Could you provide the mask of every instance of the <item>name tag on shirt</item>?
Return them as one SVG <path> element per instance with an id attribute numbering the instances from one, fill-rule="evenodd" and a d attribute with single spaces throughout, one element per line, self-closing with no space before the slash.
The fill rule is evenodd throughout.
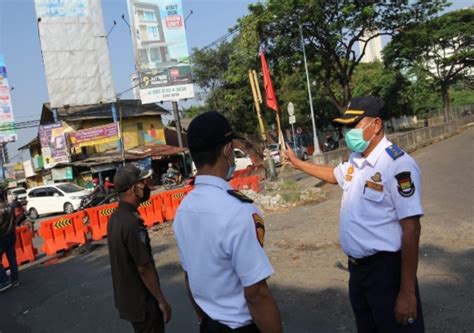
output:
<path id="1" fill-rule="evenodd" d="M 369 188 L 378 192 L 383 192 L 384 186 L 381 184 L 373 182 L 367 181 L 366 180 L 365 187 L 368 188 Z"/>

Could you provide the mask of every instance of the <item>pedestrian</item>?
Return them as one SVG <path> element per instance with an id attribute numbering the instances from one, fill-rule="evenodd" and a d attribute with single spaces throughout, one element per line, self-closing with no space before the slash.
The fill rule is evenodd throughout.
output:
<path id="1" fill-rule="evenodd" d="M 114 178 L 114 184 L 120 200 L 118 207 L 111 216 L 107 227 L 109 255 L 110 257 L 115 303 L 121 318 L 131 322 L 136 332 L 156 333 L 165 331 L 163 323 L 168 323 L 171 318 L 171 309 L 162 291 L 158 274 L 156 270 L 151 250 L 150 239 L 143 220 L 140 216 L 137 209 L 140 204 L 148 200 L 150 196 L 150 190 L 145 183 L 145 179 L 150 177 L 152 172 L 141 173 L 139 169 L 130 164 L 120 168 Z"/>
<path id="2" fill-rule="evenodd" d="M 190 152 L 197 169 L 197 174 L 193 189 L 184 199 L 178 209 L 173 226 L 190 301 L 197 313 L 200 333 L 240 332 L 244 333 L 263 332 L 279 333 L 283 330 L 279 310 L 266 281 L 273 273 L 273 269 L 263 248 L 265 228 L 262 214 L 249 198 L 231 188 L 228 183 L 235 170 L 235 159 L 232 141 L 237 138 L 226 118 L 217 112 L 208 112 L 198 116 L 190 123 L 187 134 Z"/>
<path id="3" fill-rule="evenodd" d="M 344 137 L 348 148 L 352 151 L 348 161 L 340 164 L 336 167 L 317 165 L 299 160 L 289 148 L 283 153 L 292 166 L 329 183 L 341 185 L 343 192 L 340 215 L 340 245 L 347 255 L 350 275 L 349 286 L 349 295 L 359 333 L 384 332 L 425 332 L 419 290 L 416 276 L 419 250 L 420 222 L 423 212 L 421 200 L 420 171 L 416 163 L 408 154 L 392 143 L 384 136 L 384 103 L 375 97 L 364 96 L 352 99 L 343 116 L 334 120 L 336 124 L 343 126 Z"/>
<path id="4" fill-rule="evenodd" d="M 19 286 L 19 276 L 17 263 L 15 246 L 16 240 L 16 229 L 15 218 L 11 208 L 3 200 L 0 204 L 0 292 L 3 292 L 11 287 L 15 287 Z M 5 254 L 10 268 L 10 277 L 8 277 L 2 263 L 1 257 Z"/>

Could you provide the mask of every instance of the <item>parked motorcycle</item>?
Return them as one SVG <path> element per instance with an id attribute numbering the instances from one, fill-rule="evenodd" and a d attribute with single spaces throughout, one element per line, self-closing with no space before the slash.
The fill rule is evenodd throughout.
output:
<path id="1" fill-rule="evenodd" d="M 79 208 L 79 210 L 81 210 L 97 206 L 111 203 L 116 202 L 120 199 L 118 199 L 118 194 L 114 191 L 104 196 L 102 196 L 92 193 L 82 199 Z"/>
<path id="2" fill-rule="evenodd" d="M 327 136 L 325 141 L 324 141 L 322 149 L 323 149 L 323 152 L 326 152 L 334 150 L 338 148 L 338 142 L 335 141 L 332 137 L 333 136 Z"/>

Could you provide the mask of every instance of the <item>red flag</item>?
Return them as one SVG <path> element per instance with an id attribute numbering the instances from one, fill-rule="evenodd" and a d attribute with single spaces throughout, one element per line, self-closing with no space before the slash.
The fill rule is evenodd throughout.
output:
<path id="1" fill-rule="evenodd" d="M 260 52 L 263 76 L 264 78 L 264 83 L 266 99 L 266 106 L 272 109 L 276 112 L 278 112 L 278 104 L 274 89 L 272 83 L 269 70 L 268 67 L 263 51 Z"/>

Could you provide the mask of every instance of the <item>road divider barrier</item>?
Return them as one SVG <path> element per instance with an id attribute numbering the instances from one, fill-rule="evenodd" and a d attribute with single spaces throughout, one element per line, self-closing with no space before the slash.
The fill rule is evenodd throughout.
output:
<path id="1" fill-rule="evenodd" d="M 257 193 L 261 192 L 260 191 L 260 181 L 258 176 L 247 176 L 249 177 L 235 178 L 234 178 L 229 182 L 231 187 L 235 189 L 240 191 L 245 190 L 251 190 Z"/>
<path id="2" fill-rule="evenodd" d="M 192 187 L 185 187 L 187 188 L 182 188 L 169 191 L 160 193 L 160 195 L 162 198 L 164 217 L 165 221 L 170 221 L 174 220 L 176 213 L 177 209 L 179 205 L 187 194 L 192 190 Z"/>
<path id="3" fill-rule="evenodd" d="M 110 217 L 115 210 L 118 206 L 117 202 L 105 205 L 103 205 L 86 209 L 85 212 L 87 214 L 89 223 L 89 228 L 91 235 L 92 240 L 101 240 L 107 236 L 107 227 Z"/>
<path id="4" fill-rule="evenodd" d="M 37 233 L 43 238 L 43 243 L 41 250 L 47 255 L 53 255 L 63 250 L 68 250 L 78 245 L 82 245 L 86 243 L 86 238 L 87 228 L 84 223 L 86 215 L 86 211 L 81 211 L 74 213 L 65 215 L 45 221 L 43 221 Z"/>
<path id="5" fill-rule="evenodd" d="M 163 209 L 162 196 L 159 194 L 151 196 L 149 200 L 143 203 L 139 206 L 138 211 L 143 219 L 145 226 L 150 227 L 156 224 L 164 222 L 164 214 Z"/>
<path id="6" fill-rule="evenodd" d="M 33 245 L 32 241 L 34 236 L 34 232 L 27 225 L 16 227 L 16 241 L 15 245 L 16 255 L 16 261 L 19 266 L 26 263 L 32 262 L 35 260 L 37 253 L 37 249 Z M 5 253 L 1 259 L 2 264 L 4 268 L 8 268 L 9 264 L 6 257 Z"/>
<path id="7" fill-rule="evenodd" d="M 94 241 L 98 241 L 107 237 L 107 226 L 112 213 L 118 208 L 118 203 L 112 203 L 110 204 L 89 208 L 85 210 L 43 221 L 38 231 L 38 235 L 43 239 L 42 252 L 49 256 L 56 255 L 59 251 L 68 250 L 77 245 L 84 245 L 88 240 L 87 234 L 90 232 L 90 238 Z M 138 211 L 143 219 L 146 226 L 150 227 L 156 224 L 174 220 L 178 206 L 184 198 L 194 187 L 187 187 L 168 191 L 153 195 L 150 199 L 139 206 Z M 17 243 L 19 238 L 21 242 L 21 250 L 19 250 L 17 245 L 17 262 L 26 262 L 33 261 L 37 253 L 36 249 L 32 247 L 33 232 L 27 233 L 22 229 L 21 239 L 17 233 Z"/>

